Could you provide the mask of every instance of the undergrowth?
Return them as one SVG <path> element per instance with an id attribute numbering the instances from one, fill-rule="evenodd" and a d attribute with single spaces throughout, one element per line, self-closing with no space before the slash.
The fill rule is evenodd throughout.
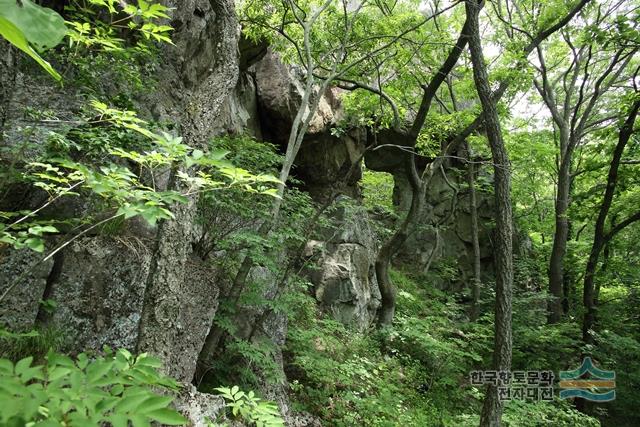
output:
<path id="1" fill-rule="evenodd" d="M 328 426 L 478 426 L 483 389 L 471 386 L 468 377 L 470 371 L 490 367 L 492 327 L 492 316 L 486 316 L 476 323 L 469 322 L 463 305 L 456 302 L 454 296 L 436 289 L 425 278 L 394 270 L 391 277 L 398 288 L 398 311 L 392 328 L 382 331 L 354 332 L 320 314 L 311 302 L 292 319 L 285 353 L 287 374 L 297 409 L 307 411 L 319 417 Z M 504 426 L 536 426 L 539 422 L 561 426 L 598 426 L 597 420 L 578 413 L 565 401 L 546 403 L 515 401 L 505 406 Z M 552 361 L 553 353 L 541 359 L 525 348 L 534 342 L 539 342 L 537 349 L 544 350 L 567 338 L 565 332 L 560 326 L 555 334 L 540 340 L 546 329 L 527 323 L 527 316 L 517 316 L 514 368 L 539 368 L 528 364 L 535 360 L 542 364 Z M 557 354 L 552 367 L 558 366 L 561 354 Z M 524 296 L 521 304 L 531 304 Z"/>

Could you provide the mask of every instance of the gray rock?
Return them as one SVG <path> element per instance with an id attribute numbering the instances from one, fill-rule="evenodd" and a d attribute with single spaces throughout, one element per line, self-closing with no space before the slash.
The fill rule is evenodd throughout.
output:
<path id="1" fill-rule="evenodd" d="M 5 248 L 0 250 L 0 295 L 4 294 L 24 272 L 33 267 L 33 271 L 9 291 L 0 305 L 0 325 L 14 331 L 29 331 L 35 326 L 35 322 L 40 306 L 40 301 L 43 297 L 48 279 L 53 266 L 53 259 L 39 264 L 42 255 L 27 249 L 16 251 Z"/>
<path id="2" fill-rule="evenodd" d="M 51 283 L 50 298 L 57 302 L 57 308 L 48 318 L 48 322 L 64 332 L 74 350 L 99 349 L 105 344 L 115 348 L 135 348 L 146 280 L 149 269 L 151 254 L 145 243 L 133 237 L 86 237 L 79 239 L 70 245 L 65 251 L 60 273 L 55 282 Z"/>
<path id="3" fill-rule="evenodd" d="M 152 111 L 156 117 L 178 122 L 185 142 L 194 147 L 206 147 L 210 138 L 220 133 L 219 123 L 224 123 L 222 107 L 237 85 L 239 72 L 237 47 L 239 30 L 233 2 L 229 0 L 187 0 L 170 3 L 176 7 L 171 18 L 174 29 L 173 40 L 176 46 L 165 46 L 163 57 L 163 67 L 158 77 L 164 82 L 157 93 L 151 94 L 145 104 L 153 106 Z M 138 351 L 147 351 L 161 357 L 168 373 L 185 382 L 191 381 L 195 372 L 196 361 L 216 312 L 218 291 L 213 274 L 204 269 L 193 253 L 192 245 L 195 229 L 196 201 L 193 197 L 188 204 L 176 206 L 172 209 L 176 218 L 162 223 L 157 232 L 155 247 L 147 279 L 137 347 Z M 169 189 L 177 185 L 172 178 Z"/>
<path id="4" fill-rule="evenodd" d="M 220 415 L 224 415 L 225 402 L 222 397 L 204 393 L 198 392 L 192 384 L 184 384 L 181 392 L 173 403 L 174 407 L 184 415 L 189 421 L 191 427 L 206 427 L 210 424 L 206 422 L 216 420 Z"/>
<path id="5" fill-rule="evenodd" d="M 305 183 L 305 188 L 315 200 L 322 201 L 327 199 L 336 188 L 341 193 L 356 198 L 361 197 L 357 183 L 361 177 L 361 171 L 358 166 L 348 178 L 346 176 L 352 164 L 359 162 L 365 150 L 367 138 L 366 131 L 359 129 L 351 129 L 338 136 L 332 133 L 332 129 L 341 119 L 343 115 L 340 99 L 341 89 L 331 88 L 321 95 L 318 107 L 311 120 L 295 162 L 295 175 Z M 269 51 L 254 67 L 262 137 L 269 141 L 282 146 L 286 146 L 292 124 L 301 103 L 305 83 L 300 71 L 283 63 L 275 53 Z"/>
<path id="6" fill-rule="evenodd" d="M 396 262 L 411 265 L 414 270 L 426 272 L 434 268 L 454 266 L 463 279 L 461 283 L 449 283 L 445 281 L 439 284 L 446 288 L 451 286 L 459 290 L 464 284 L 465 279 L 472 276 L 471 218 L 469 211 L 469 198 L 465 186 L 464 168 L 456 170 L 450 167 L 444 171 L 447 175 L 446 181 L 440 171 L 435 173 L 427 190 L 425 207 L 407 240 L 396 256 Z M 477 190 L 477 197 L 479 221 L 479 235 L 483 276 L 492 274 L 491 221 L 493 214 L 493 200 L 491 195 Z M 411 189 L 404 174 L 400 171 L 394 174 L 394 202 L 400 211 L 406 211 L 411 203 Z M 447 181 L 458 188 L 458 194 L 448 185 Z"/>
<path id="7" fill-rule="evenodd" d="M 305 88 L 305 80 L 300 71 L 283 63 L 277 54 L 269 50 L 266 55 L 254 66 L 258 97 L 264 130 L 266 138 L 274 142 L 285 143 L 288 137 L 290 129 L 301 103 Z M 307 134 L 312 135 L 325 132 L 342 117 L 342 113 L 338 96 L 339 89 L 333 87 L 322 94 L 317 108 L 310 122 Z M 320 90 L 316 86 L 315 91 Z"/>
<path id="8" fill-rule="evenodd" d="M 315 263 L 314 268 L 308 270 L 309 277 L 314 286 L 315 297 L 323 308 L 335 319 L 359 331 L 366 330 L 374 322 L 381 298 L 375 274 L 375 259 L 377 251 L 376 245 L 366 212 L 362 207 L 355 204 L 346 197 L 341 197 L 339 206 L 333 217 L 333 229 L 323 230 L 324 241 L 310 240 L 305 249 L 305 255 L 314 257 Z"/>

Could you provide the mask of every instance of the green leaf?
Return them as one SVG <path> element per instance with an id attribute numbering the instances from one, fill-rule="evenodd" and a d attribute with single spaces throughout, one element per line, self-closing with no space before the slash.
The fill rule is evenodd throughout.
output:
<path id="1" fill-rule="evenodd" d="M 85 369 L 87 366 L 89 362 L 87 355 L 84 353 L 80 353 L 77 357 L 77 366 L 81 369 Z"/>
<path id="2" fill-rule="evenodd" d="M 48 380 L 51 381 L 55 381 L 67 375 L 71 372 L 71 369 L 59 366 L 57 366 L 48 371 Z"/>
<path id="3" fill-rule="evenodd" d="M 128 423 L 128 416 L 122 414 L 118 414 L 116 413 L 109 416 L 108 421 L 111 422 L 112 426 L 115 427 L 127 427 Z"/>
<path id="4" fill-rule="evenodd" d="M 150 418 L 160 423 L 167 425 L 183 425 L 187 423 L 187 419 L 176 411 L 166 408 L 161 409 L 157 409 L 153 411 L 145 414 Z"/>
<path id="5" fill-rule="evenodd" d="M 49 363 L 49 367 L 58 366 L 63 366 L 69 368 L 75 368 L 75 365 L 71 358 L 67 356 L 51 352 L 47 356 Z"/>
<path id="6" fill-rule="evenodd" d="M 0 16 L 0 34 L 7 40 L 22 51 L 26 53 L 38 63 L 44 69 L 59 82 L 62 79 L 60 75 L 50 64 L 37 54 L 37 53 L 29 44 L 23 33 L 14 25 L 4 17 Z"/>
<path id="7" fill-rule="evenodd" d="M 100 360 L 93 363 L 87 367 L 87 378 L 90 383 L 94 383 L 103 377 L 110 371 L 113 366 L 113 361 L 106 361 Z"/>
<path id="8" fill-rule="evenodd" d="M 149 396 L 148 394 L 142 394 L 138 395 L 131 396 L 127 395 L 123 396 L 122 400 L 116 405 L 115 410 L 117 412 L 129 412 L 134 410 L 140 406 Z"/>
<path id="9" fill-rule="evenodd" d="M 12 373 L 13 371 L 13 365 L 11 361 L 3 358 L 4 359 L 0 359 L 0 373 L 4 372 L 7 373 Z"/>
<path id="10" fill-rule="evenodd" d="M 173 400 L 173 398 L 168 396 L 152 396 L 147 399 L 139 406 L 138 411 L 144 414 L 150 413 L 158 409 L 162 409 L 167 407 Z"/>
<path id="11" fill-rule="evenodd" d="M 129 418 L 133 426 L 134 427 L 149 427 L 150 423 L 148 422 L 147 418 L 141 415 L 134 414 L 136 415 L 130 415 Z"/>
<path id="12" fill-rule="evenodd" d="M 41 253 L 43 252 L 45 248 L 43 239 L 42 239 L 38 237 L 33 237 L 25 240 L 25 243 L 28 248 L 37 252 Z"/>
<path id="13" fill-rule="evenodd" d="M 22 359 L 16 363 L 15 368 L 15 373 L 19 375 L 26 371 L 31 365 L 33 358 L 34 357 L 30 356 L 29 357 Z"/>
<path id="14" fill-rule="evenodd" d="M 28 42 L 40 51 L 54 47 L 59 44 L 67 33 L 67 29 L 64 23 L 64 19 L 54 10 L 37 5 L 30 0 L 22 0 L 19 2 L 15 0 L 0 0 L 0 16 L 11 22 L 18 30 L 20 30 Z"/>
<path id="15" fill-rule="evenodd" d="M 28 0 L 21 0 L 22 6 L 19 6 L 17 0 L 0 0 L 0 35 L 16 47 L 26 53 L 53 77 L 58 81 L 62 79 L 59 73 L 46 61 L 39 55 L 32 45 L 37 49 L 44 49 L 56 46 L 62 39 L 67 31 L 62 17 L 53 10 L 39 6 Z"/>

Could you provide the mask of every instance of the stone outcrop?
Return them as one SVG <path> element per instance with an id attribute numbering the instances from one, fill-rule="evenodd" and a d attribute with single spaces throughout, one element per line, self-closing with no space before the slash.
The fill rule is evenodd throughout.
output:
<path id="1" fill-rule="evenodd" d="M 46 318 L 46 322 L 64 332 L 66 340 L 78 349 L 90 348 L 99 349 L 105 344 L 115 348 L 135 348 L 144 292 L 152 254 L 144 243 L 133 238 L 86 237 L 73 242 L 59 260 L 60 275 L 50 280 L 48 294 L 52 300 L 59 302 L 58 307 Z"/>
<path id="2" fill-rule="evenodd" d="M 195 427 L 208 427 L 208 421 L 218 420 L 224 414 L 225 406 L 225 402 L 222 397 L 204 393 L 198 392 L 193 384 L 184 384 L 180 393 L 174 402 L 174 406 L 190 421 L 190 426 Z"/>
<path id="3" fill-rule="evenodd" d="M 33 271 L 28 288 L 23 283 L 12 299 L 25 297 L 19 292 L 31 292 L 31 310 L 24 310 L 20 314 L 3 312 L 1 321 L 28 328 L 33 325 L 38 315 L 38 302 L 45 294 L 57 300 L 58 308 L 53 316 L 39 316 L 71 331 L 72 341 L 80 349 L 108 344 L 154 353 L 163 359 L 166 372 L 187 383 L 193 378 L 197 357 L 216 311 L 218 290 L 215 275 L 193 251 L 192 244 L 197 226 L 195 219 L 197 207 L 195 201 L 173 207 L 175 218 L 156 227 L 137 226 L 134 220 L 125 224 L 126 234 L 112 238 L 86 236 L 65 249 L 58 270 L 49 263 Z M 194 147 L 205 147 L 210 138 L 223 132 L 220 124 L 230 121 L 222 116 L 236 116 L 233 108 L 224 108 L 237 85 L 239 76 L 238 38 L 239 30 L 233 2 L 229 0 L 183 0 L 166 2 L 172 8 L 170 22 L 173 27 L 173 44 L 163 47 L 160 64 L 155 77 L 160 83 L 156 91 L 145 94 L 135 107 L 143 114 L 157 120 L 174 123 L 186 143 Z M 11 145 L 21 137 L 19 131 L 24 125 L 21 114 L 25 106 L 40 109 L 54 108 L 59 118 L 77 120 L 83 100 L 70 86 L 63 89 L 45 79 L 36 79 L 2 49 L 2 122 L 5 144 Z M 4 286 L 18 267 L 32 263 L 20 254 L 3 255 L 0 265 Z M 33 209 L 39 205 L 31 193 L 19 200 L 19 209 Z M 34 141 L 42 141 L 48 130 L 46 126 L 30 124 Z M 175 178 L 169 173 L 156 183 L 160 190 L 175 188 Z M 88 207 L 73 202 L 74 216 L 81 216 Z"/>
<path id="4" fill-rule="evenodd" d="M 364 208 L 345 197 L 338 199 L 338 207 L 332 216 L 332 226 L 321 233 L 324 240 L 312 240 L 307 243 L 304 255 L 312 260 L 312 266 L 307 273 L 314 286 L 314 294 L 320 306 L 336 320 L 357 330 L 364 331 L 374 323 L 376 312 L 380 304 L 380 294 L 375 274 L 374 264 L 377 251 L 376 243 Z"/>
<path id="5" fill-rule="evenodd" d="M 432 269 L 454 269 L 461 279 L 455 283 L 445 280 L 440 280 L 439 286 L 459 291 L 467 283 L 472 276 L 473 257 L 469 193 L 466 187 L 466 167 L 463 161 L 447 160 L 441 169 L 435 171 L 427 189 L 425 206 L 405 243 L 397 254 L 394 262 L 411 266 L 412 270 L 426 272 Z M 412 191 L 406 176 L 404 165 L 406 154 L 403 150 L 392 147 L 386 147 L 381 149 L 367 152 L 365 158 L 366 166 L 373 170 L 392 174 L 394 181 L 393 202 L 400 213 L 408 211 L 412 198 Z M 493 217 L 493 197 L 489 194 L 477 189 L 479 226 L 482 274 L 488 276 L 493 275 L 491 239 L 491 221 Z M 405 134 L 388 128 L 378 135 L 379 144 L 404 146 L 408 144 Z M 417 158 L 418 169 L 423 170 L 431 161 L 426 158 Z M 484 170 L 480 169 L 482 175 L 487 179 L 492 179 Z M 459 158 L 465 153 L 456 153 Z"/>
<path id="6" fill-rule="evenodd" d="M 358 182 L 361 177 L 360 168 L 355 168 L 355 172 L 346 180 L 346 176 L 352 164 L 359 162 L 366 145 L 366 133 L 361 129 L 351 129 L 338 136 L 332 130 L 339 122 L 343 115 L 340 100 L 340 88 L 331 88 L 321 95 L 317 110 L 313 116 L 296 160 L 293 175 L 303 181 L 306 190 L 318 201 L 325 200 L 338 186 L 340 193 L 355 197 L 359 196 Z M 285 148 L 291 126 L 299 107 L 304 90 L 303 77 L 297 69 L 289 67 L 282 63 L 276 54 L 269 52 L 249 70 L 255 75 L 255 81 L 261 134 L 264 139 Z"/>
<path id="7" fill-rule="evenodd" d="M 472 276 L 473 254 L 472 245 L 470 203 L 465 181 L 466 172 L 460 164 L 457 168 L 449 168 L 443 171 L 439 171 L 435 174 L 427 191 L 426 205 L 415 230 L 409 237 L 396 257 L 399 262 L 410 264 L 414 270 L 423 272 L 433 268 L 453 268 L 459 273 L 460 281 L 454 286 L 454 290 L 468 283 Z M 491 222 L 493 215 L 493 200 L 490 195 L 481 191 L 477 191 L 478 199 L 479 235 L 482 273 L 486 275 L 492 274 Z M 396 174 L 395 181 L 394 197 L 401 208 L 410 204 L 411 190 L 405 176 Z M 441 282 L 440 286 L 449 287 L 453 283 Z"/>

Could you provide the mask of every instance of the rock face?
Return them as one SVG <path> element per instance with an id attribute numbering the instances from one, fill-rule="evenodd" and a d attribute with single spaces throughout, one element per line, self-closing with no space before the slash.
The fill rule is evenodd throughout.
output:
<path id="1" fill-rule="evenodd" d="M 340 103 L 340 88 L 329 88 L 320 98 L 318 108 L 311 121 L 295 163 L 293 174 L 304 182 L 305 188 L 317 201 L 325 200 L 336 188 L 340 187 L 339 193 L 355 197 L 359 196 L 358 182 L 362 176 L 359 167 L 347 178 L 347 172 L 353 163 L 358 163 L 366 146 L 366 132 L 360 129 L 349 130 L 339 137 L 332 133 L 332 129 L 339 121 L 343 115 Z M 276 54 L 269 52 L 257 63 L 253 66 L 261 125 L 261 133 L 264 139 L 285 148 L 290 129 L 301 102 L 304 86 L 300 73 L 282 63 Z"/>
<path id="2" fill-rule="evenodd" d="M 325 241 L 313 240 L 309 241 L 305 249 L 305 256 L 313 258 L 315 266 L 307 272 L 314 286 L 315 296 L 322 308 L 336 320 L 357 330 L 363 331 L 369 328 L 374 322 L 381 298 L 375 274 L 375 258 L 377 251 L 376 244 L 364 209 L 344 196 L 339 201 L 339 207 L 333 215 L 333 227 L 323 232 Z"/>
<path id="3" fill-rule="evenodd" d="M 453 286 L 457 290 L 471 279 L 473 260 L 471 220 L 469 195 L 465 187 L 465 169 L 449 169 L 444 171 L 446 178 L 441 170 L 435 174 L 427 191 L 426 206 L 419 220 L 419 225 L 411 235 L 397 256 L 398 261 L 410 264 L 414 270 L 445 269 L 455 269 L 462 279 Z M 490 223 L 493 216 L 493 199 L 486 193 L 477 190 L 479 225 L 479 235 L 482 273 L 486 275 L 492 274 L 492 256 Z M 407 207 L 410 202 L 411 191 L 405 177 L 401 175 L 395 175 L 394 197 L 400 207 Z M 450 287 L 452 283 L 441 282 L 441 286 Z"/>
<path id="4" fill-rule="evenodd" d="M 70 245 L 59 262 L 60 274 L 49 283 L 49 294 L 51 299 L 60 302 L 57 309 L 45 320 L 63 331 L 67 340 L 79 349 L 88 348 L 100 349 L 104 344 L 116 348 L 135 348 L 145 286 L 152 254 L 142 242 L 129 238 L 118 239 L 102 237 L 80 239 Z"/>
<path id="5" fill-rule="evenodd" d="M 286 144 L 291 126 L 299 108 L 304 91 L 304 83 L 303 76 L 297 70 L 282 63 L 276 54 L 269 52 L 255 65 L 255 74 L 261 119 L 265 139 L 277 143 Z M 339 89 L 333 88 L 322 94 L 316 111 L 309 124 L 308 135 L 311 136 L 326 132 L 330 126 L 335 124 L 342 115 L 337 94 Z"/>
<path id="6" fill-rule="evenodd" d="M 187 383 L 192 380 L 198 355 L 216 312 L 218 291 L 215 275 L 193 251 L 192 244 L 197 229 L 195 200 L 173 207 L 175 219 L 163 222 L 155 228 L 139 227 L 132 222 L 125 224 L 126 234 L 112 238 L 88 235 L 66 248 L 59 264 L 48 263 L 33 271 L 29 287 L 21 287 L 11 298 L 29 302 L 30 310 L 17 309 L 2 315 L 2 322 L 25 328 L 32 326 L 36 320 L 50 322 L 69 331 L 78 350 L 108 344 L 154 353 L 163 359 L 166 372 Z M 229 100 L 238 83 L 239 71 L 238 42 L 239 32 L 233 2 L 229 0 L 183 0 L 166 2 L 172 8 L 173 45 L 164 46 L 156 78 L 160 83 L 157 91 L 145 94 L 135 108 L 157 120 L 175 123 L 185 142 L 193 147 L 204 147 L 210 138 L 220 133 L 224 124 L 237 114 Z M 47 80 L 33 78 L 5 48 L 0 59 L 2 103 L 1 118 L 3 144 L 19 143 L 24 124 L 21 115 L 25 106 L 40 109 L 53 108 L 60 119 L 75 120 L 85 100 L 68 87 L 63 89 Z M 31 262 L 31 256 L 21 253 L 4 255 L 0 262 L 3 286 L 15 272 Z M 58 300 L 58 310 L 51 316 L 38 315 L 38 301 L 45 296 Z M 160 190 L 176 188 L 174 176 L 170 173 L 157 183 Z M 32 126 L 35 140 L 41 140 L 48 130 L 45 126 Z M 19 208 L 33 208 L 33 195 L 26 195 Z M 74 205 L 75 214 L 81 216 L 83 207 Z M 27 300 L 23 292 L 32 292 Z"/>
<path id="7" fill-rule="evenodd" d="M 465 178 L 466 170 L 463 162 L 447 161 L 442 169 L 435 171 L 427 190 L 425 206 L 405 243 L 395 257 L 395 263 L 411 265 L 413 271 L 429 272 L 431 269 L 454 272 L 462 279 L 454 283 L 444 279 L 439 283 L 441 287 L 459 291 L 472 276 L 473 255 L 471 229 L 470 200 Z M 367 167 L 373 170 L 392 173 L 394 180 L 393 203 L 401 213 L 408 211 L 412 198 L 412 192 L 404 170 L 404 161 L 406 153 L 401 150 L 390 147 L 366 153 L 365 160 Z M 477 189 L 477 209 L 479 220 L 479 234 L 482 274 L 488 276 L 492 275 L 491 221 L 494 215 L 493 198 L 487 193 Z M 378 135 L 379 144 L 407 145 L 406 136 L 389 128 Z M 430 160 L 423 158 L 417 162 L 418 168 L 424 169 Z"/>
<path id="8" fill-rule="evenodd" d="M 236 86 L 239 74 L 237 49 L 238 31 L 233 2 L 229 0 L 189 0 L 176 2 L 172 20 L 174 45 L 166 48 L 160 73 L 161 91 L 151 97 L 155 102 L 152 110 L 157 117 L 179 118 L 181 134 L 187 144 L 195 147 L 202 146 L 219 131 L 215 125 L 220 119 L 221 107 Z M 196 361 L 215 314 L 218 290 L 211 277 L 191 249 L 194 236 L 196 204 L 194 199 L 187 204 L 174 206 L 175 219 L 163 222 L 158 228 L 143 300 L 143 306 L 138 331 L 137 349 L 159 355 L 164 361 L 170 374 L 183 381 L 190 381 L 195 373 Z M 174 184 L 171 177 L 168 184 L 170 189 Z"/>
<path id="9" fill-rule="evenodd" d="M 16 251 L 0 250 L 0 295 L 6 293 L 6 298 L 0 305 L 0 325 L 15 331 L 27 331 L 33 328 L 39 312 L 40 302 L 45 291 L 54 264 L 53 260 L 37 264 L 42 256 L 27 249 Z M 25 278 L 16 284 L 17 279 L 26 271 L 34 266 L 36 267 Z"/>
<path id="10" fill-rule="evenodd" d="M 220 415 L 224 413 L 225 407 L 225 402 L 222 397 L 198 392 L 193 384 L 184 384 L 181 392 L 174 402 L 174 406 L 186 417 L 188 418 L 192 427 L 208 427 L 207 421 L 216 420 Z"/>

